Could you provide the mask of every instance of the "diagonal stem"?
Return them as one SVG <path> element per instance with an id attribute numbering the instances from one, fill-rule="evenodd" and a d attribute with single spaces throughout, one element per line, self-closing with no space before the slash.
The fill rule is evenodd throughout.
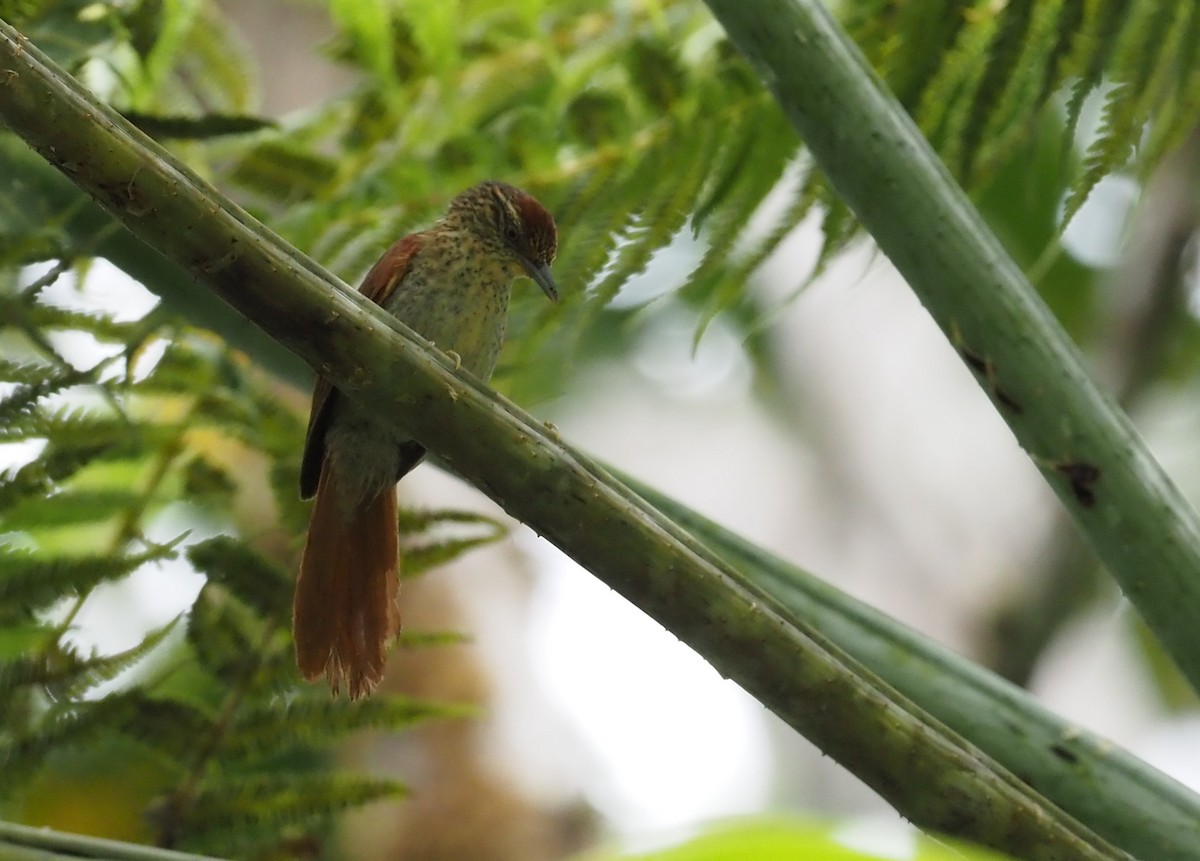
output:
<path id="1" fill-rule="evenodd" d="M 818 0 L 705 0 L 732 39 L 768 85 L 829 180 L 910 285 L 976 377 L 1020 443 L 1054 489 L 1096 553 L 1196 689 L 1200 690 L 1200 520 L 1159 466 L 1123 412 L 1088 376 L 1082 357 L 911 120 Z"/>
<path id="2" fill-rule="evenodd" d="M 671 630 L 923 827 L 957 834 L 1034 861 L 1121 859 L 1130 857 L 1101 840 L 827 641 L 815 628 L 793 617 L 767 592 L 741 581 L 727 563 L 601 469 L 560 443 L 554 429 L 544 427 L 469 378 L 455 372 L 450 359 L 292 249 L 97 101 L 10 28 L 0 24 L 0 119 L 116 216 L 136 235 L 170 258 L 348 393 L 372 403 L 381 416 L 402 426 L 447 464 Z"/>

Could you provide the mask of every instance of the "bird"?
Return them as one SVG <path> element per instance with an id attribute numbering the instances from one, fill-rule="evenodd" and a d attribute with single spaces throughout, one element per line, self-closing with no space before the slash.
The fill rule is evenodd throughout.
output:
<path id="1" fill-rule="evenodd" d="M 399 558 L 396 483 L 425 458 L 425 445 L 379 416 L 374 408 L 344 395 L 326 377 L 316 377 L 300 472 L 300 498 L 314 500 L 296 584 L 293 608 L 293 637 L 298 671 L 310 682 L 325 674 L 335 697 L 344 686 L 351 700 L 367 695 L 382 681 L 389 642 L 399 630 Z M 359 291 L 453 358 L 456 365 L 485 381 L 492 375 L 504 340 L 512 285 L 522 275 L 534 281 L 551 301 L 557 301 L 558 289 L 550 267 L 557 252 L 557 228 L 553 217 L 533 196 L 505 182 L 483 181 L 452 198 L 443 217 L 426 230 L 406 235 L 390 247 L 365 276 Z"/>

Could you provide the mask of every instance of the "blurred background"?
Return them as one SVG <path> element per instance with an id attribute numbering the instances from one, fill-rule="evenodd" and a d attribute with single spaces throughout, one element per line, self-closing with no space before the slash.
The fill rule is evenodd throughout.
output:
<path id="1" fill-rule="evenodd" d="M 625 324 L 613 349 L 581 353 L 563 385 L 522 404 L 571 442 L 1030 690 L 1059 714 L 1114 741 L 1200 789 L 1200 729 L 1192 697 L 1080 542 L 1052 495 L 972 377 L 887 260 L 861 239 L 814 274 L 825 241 L 818 220 L 809 220 L 777 247 L 747 287 L 764 313 L 751 328 L 718 314 L 696 339 L 702 312 L 675 294 L 704 254 L 704 244 L 684 230 L 614 297 L 609 308 Z M 481 719 L 429 723 L 402 735 L 362 733 L 338 754 L 343 762 L 404 779 L 413 795 L 352 813 L 340 832 L 347 858 L 556 860 L 602 842 L 632 850 L 676 843 L 706 824 L 737 815 L 784 811 L 892 822 L 886 805 L 650 619 L 518 523 L 509 537 L 404 585 L 403 615 L 412 629 L 465 631 L 467 643 L 400 651 L 390 664 L 386 688 L 432 699 L 478 703 Z M 1128 407 L 1162 465 L 1192 500 L 1200 496 L 1200 394 L 1197 376 L 1195 230 L 1200 141 L 1195 134 L 1144 179 L 1118 175 L 1103 180 L 1069 224 L 1030 224 L 1026 212 L 1063 212 L 1062 184 L 1024 182 L 1022 164 L 1011 164 L 978 200 L 1002 239 L 1024 254 L 1033 279 L 1069 268 L 1069 283 L 1046 276 L 1038 282 L 1103 379 Z M 222 3 L 256 64 L 262 115 L 285 120 L 354 85 L 355 73 L 323 50 L 335 32 L 323 6 L 270 0 Z M 180 561 L 98 589 L 75 618 L 77 642 L 105 650 L 126 648 L 192 605 L 204 579 Z M 97 263 L 82 292 L 63 280 L 42 297 L 67 307 L 125 308 L 133 320 L 156 300 L 119 270 Z M 400 485 L 405 505 L 461 508 L 504 517 L 484 496 L 427 464 Z M 786 172 L 749 225 L 770 225 L 801 181 L 796 170 Z M 30 821 L 62 822 L 49 789 L 26 804 Z M 1100 102 L 1085 104 L 1079 148 L 1095 133 Z M 302 413 L 308 392 L 281 384 L 277 392 Z M 586 288 L 560 267 L 556 272 L 564 292 Z M 168 511 L 156 527 L 164 538 L 180 530 Z M 91 344 L 59 346 L 85 364 Z M 221 530 L 190 522 L 192 542 Z M 238 501 L 253 522 L 253 496 Z M 6 449 L 10 465 L 30 455 Z"/>

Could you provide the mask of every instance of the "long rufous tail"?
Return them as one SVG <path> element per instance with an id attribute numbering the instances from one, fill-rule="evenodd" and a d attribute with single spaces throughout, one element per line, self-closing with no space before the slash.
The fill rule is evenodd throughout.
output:
<path id="1" fill-rule="evenodd" d="M 344 683 L 352 700 L 371 692 L 383 678 L 387 646 L 399 628 L 397 506 L 394 489 L 389 487 L 346 519 L 337 505 L 336 474 L 327 459 L 321 472 L 295 592 L 293 616 L 293 633 L 298 669 L 311 682 L 325 672 L 335 695 Z"/>

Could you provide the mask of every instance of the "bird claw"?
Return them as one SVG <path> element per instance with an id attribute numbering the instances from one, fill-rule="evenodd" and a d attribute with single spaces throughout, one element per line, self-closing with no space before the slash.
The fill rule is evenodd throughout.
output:
<path id="1" fill-rule="evenodd" d="M 456 372 L 460 370 L 462 365 L 462 360 L 458 353 L 451 350 L 446 351 L 446 355 L 450 357 L 454 360 L 454 369 Z"/>

